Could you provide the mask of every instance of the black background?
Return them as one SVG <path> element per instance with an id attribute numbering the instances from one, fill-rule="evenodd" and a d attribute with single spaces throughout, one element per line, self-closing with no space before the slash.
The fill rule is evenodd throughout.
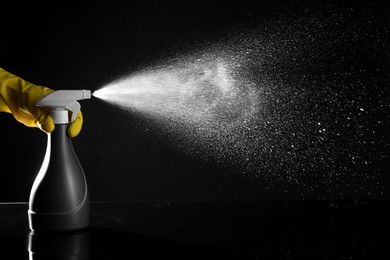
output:
<path id="1" fill-rule="evenodd" d="M 97 89 L 125 74 L 152 65 L 162 57 L 177 54 L 193 46 L 216 42 L 238 26 L 244 27 L 258 20 L 265 21 L 295 8 L 312 8 L 313 3 L 302 1 L 257 1 L 251 4 L 235 1 L 215 2 L 183 1 L 175 3 L 165 3 L 118 1 L 96 1 L 89 4 L 81 2 L 57 1 L 45 3 L 11 1 L 7 3 L 2 2 L 0 9 L 0 66 L 30 82 L 56 89 Z M 115 107 L 96 99 L 82 101 L 84 124 L 81 134 L 73 140 L 74 147 L 86 174 L 91 192 L 91 200 L 215 200 L 282 199 L 287 197 L 276 184 L 271 190 L 241 175 L 228 172 L 223 165 L 214 165 L 180 153 L 170 146 L 158 141 L 158 133 L 147 131 L 150 126 L 144 118 L 126 113 Z M 37 129 L 30 129 L 15 121 L 10 114 L 0 113 L 0 124 L 1 148 L 0 201 L 27 201 L 31 186 L 42 162 L 46 146 L 46 135 Z M 351 2 L 326 1 L 326 6 L 338 5 L 347 9 Z M 354 199 L 364 199 L 371 196 L 359 192 Z M 288 198 L 300 198 L 299 194 L 289 193 Z M 387 170 L 382 166 L 383 173 Z"/>

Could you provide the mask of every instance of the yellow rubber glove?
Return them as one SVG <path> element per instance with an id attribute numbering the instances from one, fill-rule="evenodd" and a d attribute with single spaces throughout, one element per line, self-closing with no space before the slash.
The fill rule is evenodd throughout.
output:
<path id="1" fill-rule="evenodd" d="M 29 127 L 38 127 L 44 132 L 49 133 L 53 131 L 55 127 L 48 108 L 38 107 L 35 104 L 41 97 L 53 91 L 49 88 L 32 84 L 0 68 L 0 112 L 5 112 L 12 113 L 16 120 Z M 77 136 L 81 130 L 83 120 L 82 113 L 79 112 L 75 120 L 68 128 L 68 134 L 71 138 Z"/>

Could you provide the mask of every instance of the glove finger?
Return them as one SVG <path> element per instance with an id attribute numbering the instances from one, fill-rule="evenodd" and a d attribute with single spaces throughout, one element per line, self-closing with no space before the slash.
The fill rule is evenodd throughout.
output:
<path id="1" fill-rule="evenodd" d="M 13 111 L 12 114 L 17 121 L 29 127 L 34 127 L 38 126 L 36 125 L 34 116 L 21 110 L 16 110 L 18 111 Z"/>
<path id="2" fill-rule="evenodd" d="M 77 114 L 76 118 L 70 125 L 67 132 L 69 137 L 73 138 L 77 136 L 80 132 L 82 127 L 83 121 L 83 117 L 81 111 Z"/>
<path id="3" fill-rule="evenodd" d="M 51 133 L 54 130 L 55 126 L 53 120 L 48 112 L 44 113 L 43 113 L 37 118 L 36 123 L 36 125 L 43 131 L 47 133 Z"/>
<path id="4" fill-rule="evenodd" d="M 32 86 L 25 87 L 21 95 L 21 101 L 19 109 L 27 112 L 31 114 L 36 118 L 38 119 L 41 115 L 43 113 L 48 113 L 49 109 L 47 108 L 37 107 L 36 104 L 38 100 L 49 93 L 54 92 L 51 89 L 37 85 L 30 85 Z"/>
<path id="5" fill-rule="evenodd" d="M 51 133 L 55 127 L 53 120 L 50 115 L 50 112 L 48 108 L 38 107 L 36 106 L 36 102 L 42 97 L 47 94 L 54 91 L 46 87 L 35 85 L 27 86 L 23 89 L 23 91 L 21 95 L 22 99 L 21 105 L 19 108 L 19 112 L 24 112 L 24 117 L 27 121 L 29 117 L 26 117 L 26 114 L 30 114 L 35 119 L 31 121 L 29 126 L 34 126 L 47 133 Z"/>

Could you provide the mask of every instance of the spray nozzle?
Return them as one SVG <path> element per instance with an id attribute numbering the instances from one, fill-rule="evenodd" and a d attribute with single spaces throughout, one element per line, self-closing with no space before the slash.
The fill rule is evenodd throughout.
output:
<path id="1" fill-rule="evenodd" d="M 72 112 L 70 123 L 74 121 L 81 107 L 77 100 L 90 99 L 91 97 L 91 90 L 59 90 L 50 93 L 41 98 L 36 104 L 37 106 L 42 107 L 49 107 L 51 110 L 51 115 L 55 124 L 64 124 L 69 123 L 68 110 Z"/>

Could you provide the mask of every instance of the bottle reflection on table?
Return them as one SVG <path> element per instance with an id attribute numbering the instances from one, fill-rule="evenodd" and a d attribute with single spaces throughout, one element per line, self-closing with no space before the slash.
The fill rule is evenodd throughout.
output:
<path id="1" fill-rule="evenodd" d="M 83 231 L 74 232 L 66 233 L 40 233 L 30 232 L 28 236 L 28 251 L 30 260 L 46 259 L 73 260 L 89 259 L 89 233 L 88 229 Z"/>

